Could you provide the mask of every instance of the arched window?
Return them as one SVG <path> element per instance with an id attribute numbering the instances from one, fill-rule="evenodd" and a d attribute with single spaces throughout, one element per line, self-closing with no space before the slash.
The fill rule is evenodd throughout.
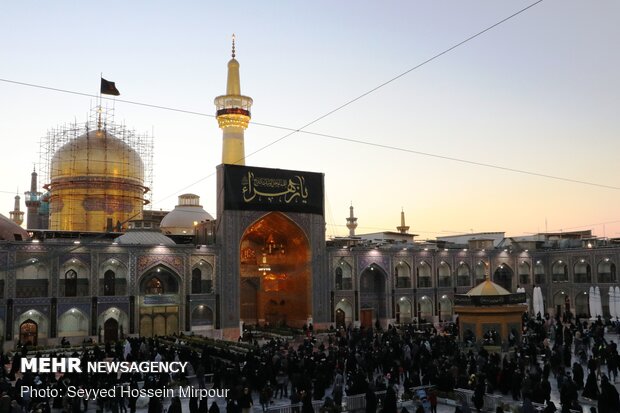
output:
<path id="1" fill-rule="evenodd" d="M 344 261 L 340 261 L 337 266 L 335 270 L 335 290 L 350 290 L 353 288 L 352 277 L 352 271 L 351 267 L 348 263 Z"/>
<path id="2" fill-rule="evenodd" d="M 574 269 L 574 283 L 592 283 L 591 269 L 590 264 L 586 263 L 584 259 L 582 259 L 577 263 L 575 264 Z"/>
<path id="3" fill-rule="evenodd" d="M 418 320 L 420 323 L 425 322 L 431 322 L 433 315 L 433 302 L 426 296 L 422 296 L 418 302 Z"/>
<path id="4" fill-rule="evenodd" d="M 431 268 L 429 264 L 425 261 L 421 261 L 419 265 L 416 267 L 417 283 L 418 288 L 426 288 L 431 287 L 432 282 L 431 277 Z"/>
<path id="5" fill-rule="evenodd" d="M 480 262 L 479 260 L 474 268 L 475 285 L 476 284 L 477 285 L 484 281 L 485 281 L 486 277 L 487 269 L 487 265 L 484 261 L 480 260 Z"/>
<path id="6" fill-rule="evenodd" d="M 553 263 L 552 270 L 552 282 L 568 282 L 568 266 L 561 259 Z"/>
<path id="7" fill-rule="evenodd" d="M 438 287 L 451 287 L 452 285 L 451 274 L 451 270 L 449 265 L 445 261 L 441 261 L 439 266 L 437 270 L 438 280 Z"/>
<path id="8" fill-rule="evenodd" d="M 597 270 L 597 274 L 598 282 L 603 283 L 616 283 L 616 268 L 615 263 L 611 262 L 609 258 L 606 258 L 598 263 Z"/>
<path id="9" fill-rule="evenodd" d="M 198 268 L 194 268 L 192 271 L 191 286 L 191 290 L 193 294 L 198 294 L 202 293 L 202 271 Z"/>
<path id="10" fill-rule="evenodd" d="M 343 288 L 343 273 L 342 268 L 338 267 L 335 270 L 335 289 L 338 290 L 342 290 Z"/>
<path id="11" fill-rule="evenodd" d="M 65 273 L 65 297 L 75 297 L 77 294 L 77 274 L 75 270 L 71 269 Z"/>
<path id="12" fill-rule="evenodd" d="M 518 268 L 519 274 L 519 281 L 520 285 L 528 285 L 530 282 L 530 266 L 527 262 L 523 261 L 519 264 Z"/>
<path id="13" fill-rule="evenodd" d="M 107 296 L 114 296 L 115 294 L 115 273 L 111 270 L 107 270 L 104 274 L 104 295 Z"/>
<path id="14" fill-rule="evenodd" d="M 447 321 L 451 321 L 452 317 L 453 309 L 451 300 L 445 295 L 444 294 L 439 301 L 439 311 L 440 321 L 444 322 Z"/>
<path id="15" fill-rule="evenodd" d="M 396 288 L 411 288 L 411 272 L 409 266 L 406 262 L 401 261 L 395 268 L 396 282 Z"/>
<path id="16" fill-rule="evenodd" d="M 535 284 L 541 285 L 539 284 L 545 284 L 545 270 L 543 265 L 541 261 L 537 261 L 534 267 L 534 270 Z"/>
<path id="17" fill-rule="evenodd" d="M 462 286 L 470 286 L 471 284 L 471 276 L 470 269 L 468 265 L 462 261 L 458 265 L 457 270 L 457 286 L 461 287 Z"/>

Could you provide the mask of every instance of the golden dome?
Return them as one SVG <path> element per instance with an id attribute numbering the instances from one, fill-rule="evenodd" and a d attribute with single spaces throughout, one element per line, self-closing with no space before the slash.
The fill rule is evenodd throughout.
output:
<path id="1" fill-rule="evenodd" d="M 141 218 L 144 201 L 144 194 L 148 189 L 143 186 L 144 167 L 139 155 L 130 145 L 103 130 L 92 130 L 66 143 L 54 154 L 50 167 L 50 229 L 66 231 L 124 231 L 127 221 Z"/>
<path id="2" fill-rule="evenodd" d="M 506 295 L 511 294 L 508 290 L 493 282 L 487 279 L 470 290 L 466 295 L 471 296 L 489 296 Z"/>
<path id="3" fill-rule="evenodd" d="M 144 168 L 143 163 L 138 153 L 126 143 L 103 130 L 92 130 L 66 143 L 54 154 L 51 164 L 50 175 L 52 186 L 57 179 L 82 176 L 97 177 L 111 177 L 132 180 L 141 185 L 144 178 Z"/>

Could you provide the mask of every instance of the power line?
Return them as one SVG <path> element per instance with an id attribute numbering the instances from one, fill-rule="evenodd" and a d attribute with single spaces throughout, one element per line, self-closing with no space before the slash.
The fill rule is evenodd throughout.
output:
<path id="1" fill-rule="evenodd" d="M 309 134 L 316 136 L 359 144 L 409 153 L 446 160 L 490 168 L 511 172 L 535 176 L 574 183 L 598 187 L 609 189 L 620 190 L 620 187 L 616 186 L 563 177 L 525 170 L 498 165 L 442 155 L 410 149 L 356 139 L 327 134 L 305 131 L 299 132 Z"/>
<path id="2" fill-rule="evenodd" d="M 538 0 L 490 26 L 463 40 L 405 71 L 373 88 L 331 110 L 300 127 L 296 129 L 289 129 L 290 132 L 245 156 L 237 161 L 243 160 L 283 140 L 296 133 L 301 132 L 308 127 L 331 115 L 356 102 L 395 81 L 417 69 L 429 63 L 476 38 L 511 19 L 517 16 L 538 4 L 544 0 Z"/>
<path id="3" fill-rule="evenodd" d="M 320 116 L 298 128 L 289 128 L 275 125 L 253 122 L 254 125 L 275 128 L 290 131 L 281 137 L 246 155 L 237 161 L 243 160 L 272 146 L 296 133 L 302 132 L 307 133 L 304 129 L 356 102 L 421 67 L 431 62 L 493 29 L 544 1 L 538 0 L 490 26 L 461 41 L 386 81 Z M 0 78 L 4 82 L 26 86 L 90 97 L 100 98 L 135 105 L 207 117 L 215 118 L 214 115 L 182 109 L 115 98 L 111 98 L 80 92 Z M 489 166 L 482 163 L 452 158 L 412 151 L 413 153 L 474 164 L 481 166 Z M 160 202 L 214 175 L 210 174 L 188 186 L 155 202 Z M 379 145 L 350 139 L 350 142 L 362 143 L 369 145 Z M 513 172 L 520 171 L 515 169 L 490 166 Z M 559 178 L 540 174 L 532 173 L 530 174 L 555 179 Z M 319 135 L 336 139 L 346 140 L 346 138 L 338 138 L 332 135 Z M 572 182 L 584 183 L 583 181 L 568 180 Z M 396 150 L 409 151 L 401 148 Z"/>

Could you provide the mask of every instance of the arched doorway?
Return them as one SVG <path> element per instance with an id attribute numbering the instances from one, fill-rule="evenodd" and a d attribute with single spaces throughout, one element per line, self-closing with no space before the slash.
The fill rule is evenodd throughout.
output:
<path id="1" fill-rule="evenodd" d="M 402 297 L 396 302 L 396 323 L 400 324 L 404 324 L 412 322 L 412 307 L 411 302 L 408 298 Z"/>
<path id="2" fill-rule="evenodd" d="M 85 336 L 89 335 L 89 319 L 83 312 L 76 308 L 68 310 L 59 316 L 57 321 L 58 337 L 66 337 Z"/>
<path id="3" fill-rule="evenodd" d="M 577 294 L 574 301 L 575 305 L 575 309 L 576 317 L 579 318 L 586 319 L 590 317 L 589 302 L 589 297 L 588 292 L 584 291 Z"/>
<path id="4" fill-rule="evenodd" d="M 266 215 L 248 227 L 241 239 L 240 250 L 240 309 L 241 321 L 247 324 L 287 325 L 299 327 L 303 326 L 311 314 L 311 280 L 310 249 L 308 239 L 300 227 L 283 214 L 274 212 Z"/>
<path id="5" fill-rule="evenodd" d="M 213 315 L 213 311 L 207 306 L 202 304 L 195 307 L 191 315 L 191 323 L 192 329 L 206 329 L 212 327 L 214 318 Z"/>
<path id="6" fill-rule="evenodd" d="M 379 265 L 372 264 L 364 270 L 360 276 L 360 322 L 363 327 L 372 327 L 376 321 L 386 318 L 386 281 L 387 277 L 385 272 Z"/>
<path id="7" fill-rule="evenodd" d="M 452 321 L 453 309 L 452 302 L 447 295 L 443 295 L 439 301 L 439 316 L 441 322 L 445 322 Z"/>
<path id="8" fill-rule="evenodd" d="M 500 264 L 496 270 L 493 277 L 493 281 L 507 290 L 512 292 L 512 285 L 513 271 L 508 265 L 504 264 Z"/>
<path id="9" fill-rule="evenodd" d="M 345 313 L 343 309 L 339 308 L 337 308 L 335 314 L 336 328 L 338 329 L 347 327 L 345 325 Z"/>
<path id="10" fill-rule="evenodd" d="M 351 303 L 347 300 L 343 298 L 338 302 L 336 306 L 335 312 L 336 328 L 345 328 L 350 325 L 353 321 L 353 311 Z"/>
<path id="11" fill-rule="evenodd" d="M 118 332 L 119 324 L 117 320 L 113 318 L 108 318 L 104 323 L 104 343 L 114 342 L 118 341 Z"/>
<path id="12" fill-rule="evenodd" d="M 28 345 L 35 346 L 37 345 L 38 331 L 38 324 L 31 319 L 24 321 L 20 326 L 20 340 L 23 345 Z"/>
<path id="13" fill-rule="evenodd" d="M 567 303 L 567 297 L 568 297 L 564 291 L 559 291 L 554 295 L 553 300 L 553 307 L 555 310 L 555 315 L 558 316 L 562 316 L 565 312 L 566 304 L 568 303 L 570 309 L 570 300 L 569 298 Z"/>
<path id="14" fill-rule="evenodd" d="M 418 322 L 420 323 L 424 322 L 425 323 L 429 323 L 433 322 L 433 303 L 430 298 L 426 296 L 422 296 L 418 302 Z"/>
<path id="15" fill-rule="evenodd" d="M 180 284 L 178 275 L 164 265 L 158 265 L 144 274 L 141 279 L 139 284 L 140 298 L 140 335 L 146 337 L 170 335 L 178 333 L 179 329 L 179 320 Z"/>

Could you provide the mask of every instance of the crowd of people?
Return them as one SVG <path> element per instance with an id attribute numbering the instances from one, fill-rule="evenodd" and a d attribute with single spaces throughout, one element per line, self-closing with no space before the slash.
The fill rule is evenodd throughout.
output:
<path id="1" fill-rule="evenodd" d="M 396 400 L 419 397 L 412 389 L 427 386 L 434 388 L 418 409 L 437 409 L 437 394 L 450 394 L 457 388 L 473 389 L 473 397 L 456 407 L 463 413 L 484 409 L 484 394 L 501 394 L 522 405 L 524 413 L 532 413 L 534 402 L 545 406 L 545 412 L 581 410 L 579 395 L 597 404 L 599 413 L 620 413 L 620 404 L 616 384 L 620 359 L 616 343 L 604 334 L 605 329 L 617 334 L 618 324 L 604 325 L 602 320 L 582 322 L 539 316 L 532 318 L 525 315 L 521 335 L 512 338 L 510 351 L 503 353 L 491 352 L 471 341 L 458 341 L 458 324 L 446 324 L 439 330 L 432 326 L 390 326 L 386 329 L 341 329 L 317 336 L 309 334 L 302 340 L 271 339 L 258 341 L 250 338 L 251 345 L 226 347 L 201 344 L 183 337 L 148 338 L 127 338 L 122 342 L 102 347 L 95 345 L 74 351 L 61 348 L 48 356 L 69 356 L 82 358 L 82 363 L 114 359 L 128 361 L 180 361 L 189 363 L 191 371 L 175 375 L 130 373 L 119 374 L 67 373 L 63 375 L 52 373 L 19 373 L 20 358 L 41 356 L 22 348 L 12 355 L 0 354 L 0 362 L 10 368 L 0 370 L 0 413 L 47 413 L 56 408 L 69 413 L 81 413 L 91 409 L 116 413 L 135 413 L 140 402 L 137 397 L 116 397 L 90 401 L 84 398 L 66 398 L 66 388 L 73 385 L 82 388 L 112 388 L 116 386 L 129 386 L 133 388 L 163 388 L 188 382 L 188 374 L 195 375 L 195 387 L 207 388 L 207 378 L 212 378 L 212 387 L 230 389 L 225 404 L 226 413 L 249 413 L 255 406 L 267 411 L 275 400 L 283 399 L 297 406 L 300 413 L 314 413 L 312 401 L 323 400 L 324 413 L 335 413 L 340 411 L 344 395 L 365 395 L 367 413 L 375 413 L 379 407 L 386 413 L 396 413 Z M 219 413 L 220 408 L 214 399 L 191 397 L 188 405 L 189 413 Z M 20 390 L 24 386 L 39 389 L 59 389 L 57 397 L 43 397 Z M 168 402 L 152 396 L 148 402 L 148 413 L 161 413 Z M 178 397 L 173 397 L 168 408 L 167 413 L 181 413 L 183 407 Z M 552 400 L 552 380 L 556 383 L 559 394 L 559 407 Z M 500 340 L 493 334 L 494 345 Z"/>

